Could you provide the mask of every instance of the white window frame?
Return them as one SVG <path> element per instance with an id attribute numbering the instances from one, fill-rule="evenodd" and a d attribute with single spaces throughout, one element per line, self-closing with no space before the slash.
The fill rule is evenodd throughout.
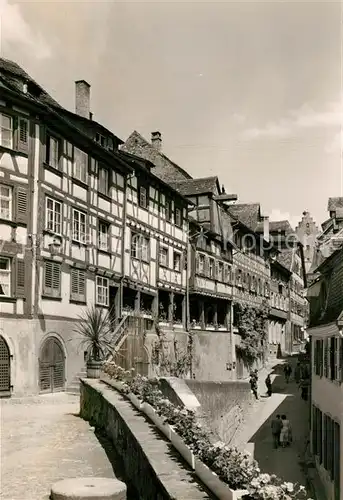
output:
<path id="1" fill-rule="evenodd" d="M 110 225 L 105 222 L 99 220 L 98 225 L 98 249 L 107 252 L 109 251 L 110 227 Z M 104 228 L 106 228 L 106 231 L 103 231 Z"/>
<path id="2" fill-rule="evenodd" d="M 160 244 L 159 251 L 159 264 L 160 266 L 169 267 L 168 262 L 169 253 L 168 248 L 161 245 Z"/>
<path id="3" fill-rule="evenodd" d="M 150 246 L 150 240 L 142 234 L 136 233 L 132 234 L 130 251 L 131 257 L 142 261 L 149 262 Z"/>
<path id="4" fill-rule="evenodd" d="M 73 208 L 72 211 L 72 240 L 79 243 L 86 244 L 86 229 L 87 217 L 85 213 L 77 209 Z M 75 227 L 77 223 L 78 228 L 76 231 Z M 81 220 L 84 219 L 83 221 Z"/>
<path id="5" fill-rule="evenodd" d="M 88 154 L 83 152 L 83 151 L 75 147 L 74 148 L 74 155 L 73 174 L 73 178 L 81 182 L 86 184 L 87 182 L 88 160 Z"/>
<path id="6" fill-rule="evenodd" d="M 6 263 L 6 269 L 0 269 L 0 297 L 11 297 L 12 289 L 12 262 L 10 258 L 1 256 L 0 258 L 0 262 L 2 263 Z M 7 293 L 3 293 L 5 292 L 4 286 L 8 288 Z"/>
<path id="7" fill-rule="evenodd" d="M 109 303 L 109 282 L 108 278 L 101 276 L 96 276 L 96 301 L 97 305 L 108 307 Z"/>
<path id="8" fill-rule="evenodd" d="M 12 211 L 13 205 L 13 189 L 12 187 L 5 184 L 0 184 L 0 218 L 6 220 L 12 220 L 13 214 L 13 209 Z M 7 217 L 5 213 L 2 211 L 7 209 L 2 208 L 1 205 L 3 201 L 8 202 L 9 207 Z M 1 188 L 8 189 L 9 193 L 9 195 L 7 196 L 3 196 L 1 192 Z"/>
<path id="9" fill-rule="evenodd" d="M 13 120 L 12 116 L 9 115 L 4 113 L 0 113 L 0 145 L 3 147 L 10 148 L 8 149 L 13 149 Z M 4 131 L 9 132 L 10 138 L 9 142 L 4 143 L 3 136 L 4 135 Z M 9 120 L 9 127 L 3 125 L 3 118 L 5 118 Z"/>
<path id="10" fill-rule="evenodd" d="M 48 196 L 46 198 L 46 229 L 53 232 L 58 235 L 62 234 L 63 209 L 63 203 L 52 198 Z M 52 202 L 52 208 L 48 207 L 49 202 Z M 60 211 L 59 214 L 56 209 L 59 205 Z"/>
<path id="11" fill-rule="evenodd" d="M 181 272 L 181 271 L 182 253 L 175 251 L 173 253 L 173 270 L 177 272 Z M 175 259 L 176 255 L 178 258 L 178 266 L 175 265 L 176 263 Z"/>

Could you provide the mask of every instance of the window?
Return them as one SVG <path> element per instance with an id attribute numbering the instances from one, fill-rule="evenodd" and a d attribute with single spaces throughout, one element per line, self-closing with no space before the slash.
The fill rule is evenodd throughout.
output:
<path id="1" fill-rule="evenodd" d="M 52 231 L 57 234 L 62 234 L 62 203 L 59 202 L 51 198 L 47 197 L 46 200 L 46 229 Z"/>
<path id="2" fill-rule="evenodd" d="M 107 278 L 98 276 L 96 278 L 96 302 L 98 305 L 107 306 L 109 305 L 109 281 Z"/>
<path id="3" fill-rule="evenodd" d="M 182 216 L 181 209 L 179 208 L 175 208 L 175 225 L 179 226 L 180 228 L 182 225 Z"/>
<path id="4" fill-rule="evenodd" d="M 4 296 L 8 297 L 11 296 L 11 260 L 8 258 L 0 257 L 0 296 Z"/>
<path id="5" fill-rule="evenodd" d="M 210 221 L 210 210 L 208 209 L 198 209 L 198 221 L 201 222 L 205 222 Z"/>
<path id="6" fill-rule="evenodd" d="M 107 222 L 99 221 L 98 232 L 98 246 L 99 250 L 105 251 L 109 251 L 109 246 L 110 248 L 109 242 L 110 230 L 110 226 Z"/>
<path id="7" fill-rule="evenodd" d="M 108 195 L 109 193 L 109 173 L 108 169 L 103 167 L 99 167 L 98 180 L 98 191 L 103 194 Z"/>
<path id="8" fill-rule="evenodd" d="M 159 265 L 166 267 L 168 267 L 168 249 L 162 246 L 160 246 L 159 249 Z"/>
<path id="9" fill-rule="evenodd" d="M 236 283 L 238 286 L 242 286 L 242 270 L 238 269 L 236 271 Z"/>
<path id="10" fill-rule="evenodd" d="M 181 254 L 177 252 L 174 251 L 173 258 L 173 267 L 174 271 L 181 271 Z"/>
<path id="11" fill-rule="evenodd" d="M 197 270 L 199 274 L 204 274 L 205 272 L 205 256 L 202 254 L 198 254 L 197 265 Z"/>
<path id="12" fill-rule="evenodd" d="M 73 209 L 73 240 L 80 243 L 86 243 L 86 214 L 75 209 Z"/>
<path id="13" fill-rule="evenodd" d="M 44 286 L 43 291 L 44 295 L 55 297 L 61 297 L 61 264 L 56 262 L 46 261 L 44 267 Z"/>
<path id="14" fill-rule="evenodd" d="M 96 133 L 96 142 L 100 144 L 102 147 L 106 147 L 106 138 L 100 134 L 98 133 Z"/>
<path id="15" fill-rule="evenodd" d="M 142 260 L 148 262 L 149 260 L 149 239 L 145 237 L 142 235 L 137 234 L 133 234 L 132 236 L 131 247 L 131 257 Z"/>
<path id="16" fill-rule="evenodd" d="M 209 277 L 211 278 L 215 278 L 215 263 L 214 259 L 210 258 L 209 259 Z"/>
<path id="17" fill-rule="evenodd" d="M 86 275 L 84 270 L 71 268 L 71 300 L 82 302 L 86 302 Z"/>
<path id="18" fill-rule="evenodd" d="M 218 262 L 218 277 L 217 279 L 222 282 L 224 282 L 224 266 L 223 262 Z"/>
<path id="19" fill-rule="evenodd" d="M 4 114 L 0 114 L 0 145 L 7 148 L 12 148 L 13 146 L 13 122 L 12 117 L 9 116 Z"/>
<path id="20" fill-rule="evenodd" d="M 167 199 L 166 202 L 165 206 L 166 214 L 166 220 L 167 222 L 171 222 L 172 218 L 172 203 L 171 201 Z"/>
<path id="21" fill-rule="evenodd" d="M 48 165 L 56 169 L 59 169 L 59 140 L 53 137 L 48 135 L 47 137 L 46 150 L 46 161 Z"/>
<path id="22" fill-rule="evenodd" d="M 74 162 L 73 177 L 78 180 L 86 184 L 87 180 L 88 158 L 88 155 L 82 151 L 76 148 L 74 150 Z"/>
<path id="23" fill-rule="evenodd" d="M 140 186 L 138 190 L 138 194 L 139 200 L 138 199 L 139 205 L 143 208 L 147 208 L 148 206 L 148 191 L 146 187 L 142 186 Z"/>
<path id="24" fill-rule="evenodd" d="M 11 220 L 12 218 L 12 188 L 9 186 L 2 184 L 0 184 L 0 218 L 7 220 Z"/>

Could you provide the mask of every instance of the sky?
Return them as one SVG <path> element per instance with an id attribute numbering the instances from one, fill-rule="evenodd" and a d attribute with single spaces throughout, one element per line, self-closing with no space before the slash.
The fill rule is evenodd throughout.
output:
<path id="1" fill-rule="evenodd" d="M 85 78 L 91 85 L 91 109 L 95 119 L 124 140 L 135 129 L 149 140 L 152 131 L 161 131 L 164 153 L 195 177 L 217 175 L 227 192 L 237 194 L 240 202 L 260 202 L 263 215 L 269 215 L 272 220 L 288 218 L 294 228 L 304 210 L 309 210 L 319 225 L 327 218 L 327 203 L 329 196 L 342 196 L 341 145 L 342 140 L 341 31 L 341 7 L 339 2 L 299 0 L 195 2 L 151 1 L 64 2 L 60 1 L 12 2 L 0 0 L 0 56 L 16 61 L 63 106 L 74 111 L 74 81 Z"/>

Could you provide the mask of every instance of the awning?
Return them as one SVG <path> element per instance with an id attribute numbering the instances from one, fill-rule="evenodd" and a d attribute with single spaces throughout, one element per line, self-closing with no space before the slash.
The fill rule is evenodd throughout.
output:
<path id="1" fill-rule="evenodd" d="M 332 323 L 331 323 L 311 328 L 308 328 L 306 331 L 307 334 L 312 336 L 315 337 L 329 337 L 334 336 L 339 334 L 339 329 L 336 323 L 336 322 Z"/>

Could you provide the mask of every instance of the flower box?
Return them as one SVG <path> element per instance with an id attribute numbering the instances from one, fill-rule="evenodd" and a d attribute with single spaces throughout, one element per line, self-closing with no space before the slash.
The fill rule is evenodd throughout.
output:
<path id="1" fill-rule="evenodd" d="M 218 500 L 238 500 L 242 498 L 242 496 L 247 494 L 247 491 L 243 490 L 232 490 L 227 484 L 220 480 L 217 474 L 212 471 L 203 463 L 199 459 L 195 458 L 195 473 L 199 479 L 203 482 L 204 485 L 208 487 L 211 492 L 215 494 Z"/>
<path id="2" fill-rule="evenodd" d="M 145 402 L 144 401 L 142 408 L 142 410 L 146 415 L 162 433 L 169 441 L 171 438 L 171 428 L 169 424 L 165 423 L 164 424 L 163 417 L 159 416 L 155 410 L 149 403 Z"/>
<path id="3" fill-rule="evenodd" d="M 176 432 L 171 427 L 171 435 L 170 440 L 175 449 L 177 450 L 188 464 L 194 471 L 195 465 L 195 458 L 191 450 L 190 449 L 184 442 Z"/>
<path id="4" fill-rule="evenodd" d="M 141 411 L 143 406 L 143 402 L 139 399 L 138 398 L 137 396 L 132 393 L 128 394 L 128 397 L 131 402 L 137 409 Z"/>
<path id="5" fill-rule="evenodd" d="M 118 380 L 112 379 L 108 376 L 107 375 L 102 373 L 100 377 L 100 380 L 105 383 L 109 386 L 120 392 L 124 391 L 123 390 L 123 386 L 124 384 Z"/>

